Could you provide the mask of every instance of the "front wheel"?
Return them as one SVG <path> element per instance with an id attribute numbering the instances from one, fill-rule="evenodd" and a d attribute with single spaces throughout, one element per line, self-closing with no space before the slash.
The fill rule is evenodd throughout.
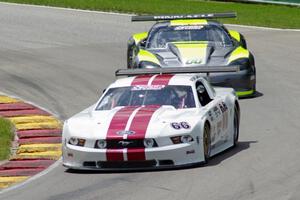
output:
<path id="1" fill-rule="evenodd" d="M 204 127 L 203 138 L 203 147 L 205 163 L 207 163 L 209 159 L 211 150 L 211 142 L 210 127 L 208 123 L 205 123 Z"/>
<path id="2" fill-rule="evenodd" d="M 236 146 L 238 142 L 239 134 L 239 111 L 237 107 L 238 106 L 235 106 L 234 113 L 234 126 L 233 130 L 234 128 L 233 139 L 233 146 Z"/>

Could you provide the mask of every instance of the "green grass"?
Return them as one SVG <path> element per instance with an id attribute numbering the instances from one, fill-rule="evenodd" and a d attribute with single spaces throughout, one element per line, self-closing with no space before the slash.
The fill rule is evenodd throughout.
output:
<path id="1" fill-rule="evenodd" d="M 9 158 L 11 145 L 11 141 L 13 140 L 14 136 L 12 124 L 8 120 L 1 118 L 0 119 L 0 160 L 4 160 L 8 158 Z"/>
<path id="2" fill-rule="evenodd" d="M 94 10 L 109 11 L 131 13 L 163 14 L 169 14 L 213 12 L 235 11 L 239 14 L 237 19 L 230 19 L 222 20 L 223 23 L 228 23 L 249 25 L 284 28 L 300 28 L 300 7 L 294 7 L 278 5 L 260 4 L 252 4 L 228 2 L 200 1 L 202 0 L 0 0 L 0 1 L 21 3 L 42 5 L 46 5 L 62 7 L 75 8 Z"/>

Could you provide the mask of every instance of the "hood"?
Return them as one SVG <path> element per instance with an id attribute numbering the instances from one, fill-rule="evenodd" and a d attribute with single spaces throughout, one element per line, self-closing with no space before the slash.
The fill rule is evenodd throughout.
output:
<path id="1" fill-rule="evenodd" d="M 82 112 L 69 119 L 67 122 L 69 133 L 73 136 L 89 139 L 121 139 L 125 137 L 129 139 L 134 139 L 153 138 L 165 136 L 172 134 L 174 134 L 174 129 L 172 129 L 171 123 L 178 122 L 186 122 L 193 128 L 197 122 L 195 115 L 198 109 L 193 108 L 185 109 L 176 109 L 172 106 L 157 106 L 135 107 L 117 107 L 111 110 L 103 111 Z M 196 116 L 200 116 L 198 112 Z M 175 132 L 180 134 L 180 131 Z"/>
<path id="2" fill-rule="evenodd" d="M 169 43 L 165 49 L 154 49 L 148 50 L 158 58 L 162 67 L 172 66 L 173 67 L 189 66 L 210 65 L 226 65 L 228 55 L 232 52 L 234 48 L 232 47 L 215 46 L 208 43 L 179 43 Z"/>

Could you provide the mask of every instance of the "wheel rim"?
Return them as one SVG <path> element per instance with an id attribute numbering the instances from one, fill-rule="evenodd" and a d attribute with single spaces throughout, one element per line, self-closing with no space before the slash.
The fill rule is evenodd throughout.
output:
<path id="1" fill-rule="evenodd" d="M 210 153 L 210 132 L 209 134 L 210 130 L 209 127 L 206 125 L 205 124 L 204 130 L 204 134 L 203 138 L 204 137 L 203 139 L 204 143 L 203 141 L 204 145 L 204 152 L 205 158 L 208 158 Z"/>

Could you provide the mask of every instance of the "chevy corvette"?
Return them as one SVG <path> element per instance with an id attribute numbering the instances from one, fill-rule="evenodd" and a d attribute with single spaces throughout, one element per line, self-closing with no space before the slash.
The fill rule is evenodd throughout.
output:
<path id="1" fill-rule="evenodd" d="M 140 16 L 133 16 L 131 21 L 157 21 L 148 32 L 144 32 L 135 34 L 128 40 L 127 61 L 128 68 L 188 67 L 201 65 L 206 66 L 213 66 L 217 65 L 226 67 L 232 65 L 240 65 L 240 72 L 211 74 L 210 80 L 212 84 L 216 86 L 231 87 L 235 89 L 238 96 L 243 97 L 254 95 L 256 90 L 256 73 L 254 56 L 247 48 L 246 40 L 242 34 L 233 30 L 228 30 L 223 24 L 211 19 L 220 18 L 227 18 L 236 17 L 236 13 L 214 13 L 210 14 L 176 15 Z"/>

